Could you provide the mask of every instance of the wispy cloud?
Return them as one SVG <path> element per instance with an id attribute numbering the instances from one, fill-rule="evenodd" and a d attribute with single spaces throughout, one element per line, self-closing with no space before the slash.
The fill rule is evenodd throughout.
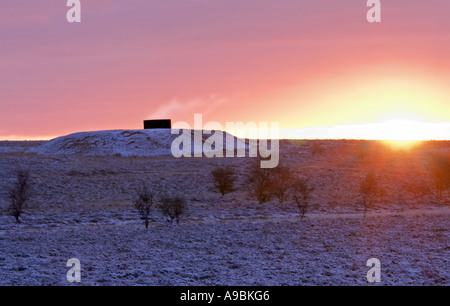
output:
<path id="1" fill-rule="evenodd" d="M 190 100 L 185 101 L 181 101 L 175 98 L 169 101 L 168 103 L 161 106 L 147 117 L 148 119 L 169 118 L 185 119 L 192 119 L 194 113 L 201 113 L 202 115 L 206 115 L 212 112 L 219 106 L 227 102 L 227 98 L 219 97 L 215 95 L 211 95 L 206 98 L 198 98 Z"/>

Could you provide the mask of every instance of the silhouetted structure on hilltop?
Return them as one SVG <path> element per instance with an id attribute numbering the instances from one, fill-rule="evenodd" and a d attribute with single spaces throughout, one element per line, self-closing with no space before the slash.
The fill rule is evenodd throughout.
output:
<path id="1" fill-rule="evenodd" d="M 144 129 L 171 129 L 171 120 L 169 119 L 162 119 L 158 120 L 144 120 Z"/>

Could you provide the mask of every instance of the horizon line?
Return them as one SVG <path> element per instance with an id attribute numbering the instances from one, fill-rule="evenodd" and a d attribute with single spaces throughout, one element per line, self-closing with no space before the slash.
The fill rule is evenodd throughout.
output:
<path id="1" fill-rule="evenodd" d="M 276 127 L 267 127 L 261 128 L 246 126 L 232 130 L 228 130 L 218 123 L 213 131 L 222 131 L 241 139 L 261 139 L 314 140 L 367 140 L 390 141 L 450 141 L 450 122 L 428 122 L 405 119 L 392 119 L 386 121 L 375 123 L 350 124 L 327 127 L 322 126 L 299 128 L 278 128 L 279 123 L 275 122 L 270 125 L 276 123 Z M 79 133 L 99 132 L 108 131 L 144 131 L 147 129 L 109 129 L 105 130 L 78 131 L 58 136 L 20 136 L 12 135 L 0 137 L 0 141 L 48 141 L 57 138 Z M 186 126 L 180 126 L 176 123 L 169 129 L 174 130 L 180 130 L 184 129 L 193 130 L 200 130 Z M 202 131 L 211 130 L 202 128 Z"/>

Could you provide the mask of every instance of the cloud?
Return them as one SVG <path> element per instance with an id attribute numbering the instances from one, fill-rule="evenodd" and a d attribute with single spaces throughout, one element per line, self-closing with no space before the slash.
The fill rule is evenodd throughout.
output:
<path id="1" fill-rule="evenodd" d="M 168 103 L 161 106 L 147 117 L 148 119 L 169 118 L 180 118 L 187 117 L 191 119 L 195 113 L 206 115 L 212 112 L 219 106 L 227 102 L 227 98 L 220 98 L 215 95 L 211 95 L 206 98 L 198 98 L 186 101 L 181 101 L 175 98 L 169 101 Z"/>

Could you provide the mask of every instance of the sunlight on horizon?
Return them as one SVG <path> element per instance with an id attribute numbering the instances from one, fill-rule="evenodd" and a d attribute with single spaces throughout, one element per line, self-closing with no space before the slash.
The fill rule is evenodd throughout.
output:
<path id="1" fill-rule="evenodd" d="M 0 141 L 48 141 L 58 137 L 60 136 L 18 136 L 13 135 L 11 136 L 0 137 Z"/>
<path id="2" fill-rule="evenodd" d="M 315 127 L 299 129 L 286 129 L 280 130 L 280 138 L 291 139 L 353 139 L 376 140 L 398 141 L 407 142 L 429 140 L 450 140 L 450 123 L 434 123 L 408 119 L 391 119 L 380 123 L 360 124 L 342 125 L 331 127 Z"/>

